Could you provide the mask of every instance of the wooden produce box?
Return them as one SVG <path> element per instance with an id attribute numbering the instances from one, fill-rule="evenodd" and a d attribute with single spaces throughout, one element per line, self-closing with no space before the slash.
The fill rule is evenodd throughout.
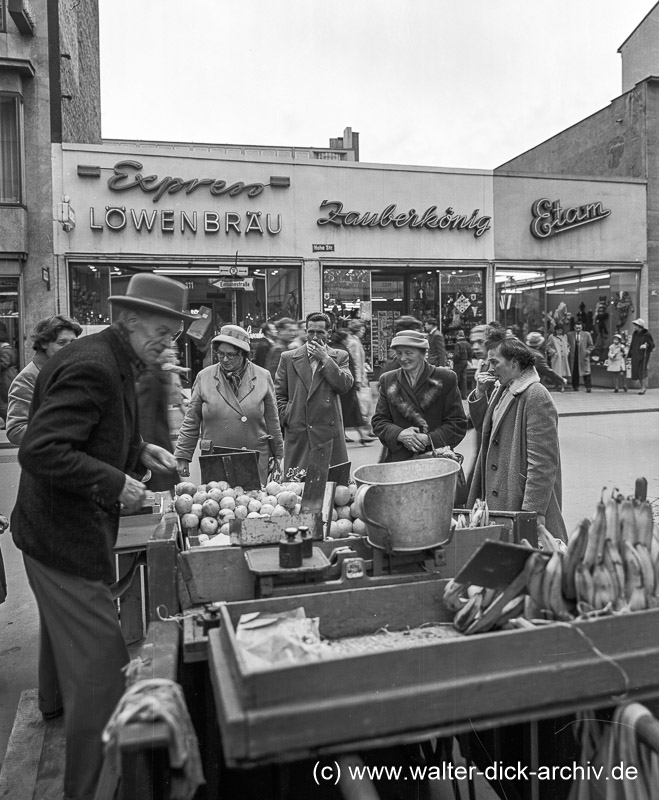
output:
<path id="1" fill-rule="evenodd" d="M 331 638 L 373 633 L 384 626 L 393 631 L 452 619 L 442 602 L 445 579 L 432 581 L 245 602 L 222 604 L 220 628 L 209 630 L 209 666 L 225 757 L 229 766 L 250 766 L 260 763 L 292 760 L 362 747 L 414 741 L 558 715 L 580 709 L 611 705 L 627 692 L 627 699 L 659 693 L 659 641 L 656 635 L 659 609 L 569 624 L 557 623 L 539 627 L 441 640 L 419 646 L 274 667 L 250 674 L 236 645 L 235 628 L 242 613 L 279 612 L 303 606 L 308 617 L 319 617 L 321 635 Z"/>

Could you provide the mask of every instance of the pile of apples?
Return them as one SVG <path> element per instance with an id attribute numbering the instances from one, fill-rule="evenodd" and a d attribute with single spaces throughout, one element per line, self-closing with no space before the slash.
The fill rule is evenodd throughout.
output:
<path id="1" fill-rule="evenodd" d="M 210 538 L 219 534 L 230 535 L 230 521 L 236 519 L 283 517 L 299 514 L 304 484 L 299 482 L 278 483 L 271 481 L 263 489 L 246 491 L 240 486 L 232 487 L 225 481 L 211 481 L 197 486 L 190 482 L 180 482 L 176 488 L 175 509 L 179 515 L 182 529 L 192 535 L 205 535 Z M 342 538 L 352 535 L 364 535 L 366 531 L 364 523 L 354 513 L 355 484 L 348 486 L 336 485 L 329 534 L 330 538 Z"/>

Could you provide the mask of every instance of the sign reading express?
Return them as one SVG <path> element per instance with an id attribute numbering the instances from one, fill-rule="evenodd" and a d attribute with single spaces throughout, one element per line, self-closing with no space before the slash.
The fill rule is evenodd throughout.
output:
<path id="1" fill-rule="evenodd" d="M 391 203 L 382 212 L 372 212 L 344 211 L 342 202 L 324 200 L 320 205 L 321 210 L 326 209 L 328 215 L 317 220 L 318 226 L 331 225 L 339 227 L 401 228 L 439 230 L 472 230 L 475 237 L 480 237 L 491 228 L 491 216 L 478 216 L 480 209 L 475 209 L 470 216 L 458 214 L 449 206 L 444 213 L 439 213 L 436 206 L 431 206 L 420 214 L 413 208 L 405 212 L 397 213 L 397 206 Z"/>
<path id="2" fill-rule="evenodd" d="M 265 214 L 256 210 L 247 210 L 244 214 L 234 211 L 221 212 L 214 210 L 187 212 L 183 210 L 159 209 L 152 210 L 129 208 L 123 205 L 108 206 L 101 210 L 90 207 L 90 229 L 97 232 L 107 230 L 117 233 L 129 227 L 139 233 L 159 231 L 165 234 L 202 232 L 210 235 L 219 233 L 245 235 L 252 233 L 276 235 L 282 231 L 282 215 Z M 261 194 L 268 184 L 236 182 L 230 184 L 219 178 L 199 178 L 185 179 L 169 176 L 161 177 L 156 174 L 144 176 L 140 171 L 143 165 L 139 161 L 126 160 L 115 163 L 112 177 L 108 178 L 107 186 L 113 192 L 122 193 L 138 191 L 151 195 L 152 202 L 156 203 L 164 197 L 182 192 L 187 196 L 204 187 L 213 197 L 237 197 L 243 194 L 252 199 Z"/>

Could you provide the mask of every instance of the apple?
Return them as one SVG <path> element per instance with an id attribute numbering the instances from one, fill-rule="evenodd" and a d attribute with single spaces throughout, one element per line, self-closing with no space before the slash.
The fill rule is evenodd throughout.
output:
<path id="1" fill-rule="evenodd" d="M 205 516 L 200 522 L 199 527 L 201 532 L 211 536 L 215 535 L 219 529 L 219 524 L 216 518 L 209 516 Z"/>
<path id="2" fill-rule="evenodd" d="M 206 517 L 216 517 L 219 513 L 220 509 L 220 505 L 216 501 L 212 499 L 207 499 L 202 505 L 202 515 Z"/>
<path id="3" fill-rule="evenodd" d="M 183 516 L 183 515 L 191 512 L 192 507 L 193 503 L 193 499 L 190 495 L 186 494 L 182 494 L 177 497 L 175 504 L 175 508 L 179 515 Z"/>
<path id="4" fill-rule="evenodd" d="M 212 487 L 208 492 L 208 498 L 213 500 L 219 503 L 223 496 L 223 492 L 217 487 Z"/>
<path id="5" fill-rule="evenodd" d="M 225 509 L 234 510 L 236 506 L 235 500 L 231 497 L 225 497 L 219 502 L 220 509 Z"/>
<path id="6" fill-rule="evenodd" d="M 181 525 L 184 530 L 192 530 L 198 528 L 199 524 L 199 519 L 194 513 L 188 513 L 183 515 L 181 519 Z"/>
<path id="7" fill-rule="evenodd" d="M 201 518 L 203 514 L 202 504 L 197 503 L 193 503 L 191 510 L 191 513 L 196 515 L 199 518 Z"/>
<path id="8" fill-rule="evenodd" d="M 204 491 L 198 491 L 193 495 L 193 502 L 196 503 L 203 504 L 208 498 L 208 494 Z"/>

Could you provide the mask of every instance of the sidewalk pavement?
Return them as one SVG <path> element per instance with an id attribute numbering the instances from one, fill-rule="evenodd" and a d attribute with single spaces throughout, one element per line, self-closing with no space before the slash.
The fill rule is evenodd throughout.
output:
<path id="1" fill-rule="evenodd" d="M 552 391 L 551 394 L 560 416 L 579 416 L 649 412 L 659 411 L 659 389 L 648 389 L 645 395 L 640 395 L 638 389 L 631 389 L 626 393 L 622 391 L 616 393 L 610 388 L 601 388 L 593 387 L 592 392 L 588 394 L 583 387 L 577 393 L 568 388 L 564 393 Z M 8 442 L 4 429 L 0 433 L 0 449 L 14 449 L 14 445 Z"/>

